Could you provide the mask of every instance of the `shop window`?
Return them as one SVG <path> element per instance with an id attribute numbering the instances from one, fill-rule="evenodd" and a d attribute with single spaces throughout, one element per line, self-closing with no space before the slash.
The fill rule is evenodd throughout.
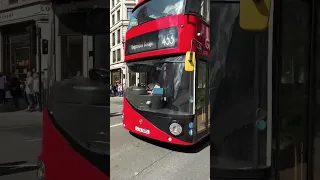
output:
<path id="1" fill-rule="evenodd" d="M 5 41 L 4 54 L 4 56 L 5 61 L 4 62 L 4 72 L 7 73 L 14 73 L 18 75 L 20 80 L 24 80 L 26 77 L 27 72 L 30 70 L 36 69 L 36 60 L 35 56 L 30 53 L 30 38 L 29 34 L 25 33 L 21 34 L 4 36 Z"/>

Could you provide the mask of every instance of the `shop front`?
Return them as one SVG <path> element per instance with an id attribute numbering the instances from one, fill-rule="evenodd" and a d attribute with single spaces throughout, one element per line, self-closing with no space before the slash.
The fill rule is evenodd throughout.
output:
<path id="1" fill-rule="evenodd" d="M 17 74 L 22 82 L 26 77 L 26 72 L 31 71 L 37 72 L 44 71 L 47 67 L 49 56 L 49 49 L 51 37 L 51 27 L 50 18 L 51 9 L 50 5 L 38 4 L 17 9 L 7 12 L 0 13 L 1 41 L 1 46 L 0 69 L 3 73 L 9 74 L 13 73 Z M 41 46 L 42 52 L 38 52 L 37 40 L 40 34 Z M 41 29 L 41 33 L 37 35 L 37 28 Z M 38 53 L 42 53 L 39 59 Z M 41 58 L 41 62 L 39 65 L 39 60 Z"/>
<path id="2" fill-rule="evenodd" d="M 122 83 L 121 78 L 122 78 L 121 75 L 122 74 L 121 71 L 122 71 L 120 67 L 119 69 L 110 70 L 111 78 L 111 84 L 113 84 L 113 85 L 118 83 Z"/>

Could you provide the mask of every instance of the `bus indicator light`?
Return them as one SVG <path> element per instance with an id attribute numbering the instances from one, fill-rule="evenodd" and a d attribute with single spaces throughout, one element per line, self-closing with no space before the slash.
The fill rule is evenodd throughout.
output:
<path id="1" fill-rule="evenodd" d="M 193 127 L 193 122 L 190 122 L 189 124 L 189 128 L 192 129 Z"/>

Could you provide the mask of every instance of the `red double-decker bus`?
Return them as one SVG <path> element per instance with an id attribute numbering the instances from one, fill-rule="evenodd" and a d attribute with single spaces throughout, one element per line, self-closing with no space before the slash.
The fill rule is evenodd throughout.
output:
<path id="1" fill-rule="evenodd" d="M 109 63 L 108 59 L 103 58 L 109 56 L 109 48 L 111 47 L 106 46 L 110 36 L 109 29 L 109 2 L 100 0 L 88 0 L 73 2 L 66 0 L 61 1 L 57 0 L 53 2 L 53 7 L 56 18 L 53 23 L 56 30 L 52 32 L 51 47 L 49 51 L 50 59 L 48 63 L 48 76 L 45 90 L 43 114 L 43 126 L 42 151 L 39 157 L 38 168 L 38 176 L 40 180 L 64 180 L 73 179 L 84 180 L 88 179 L 97 180 L 108 180 L 110 176 L 110 159 L 109 128 L 109 71 L 104 69 L 108 69 Z M 89 53 L 93 60 L 91 67 L 83 68 L 83 59 L 82 53 Z M 83 40 L 90 35 L 94 47 L 89 52 L 88 48 L 83 48 Z M 60 62 L 62 65 L 61 72 L 56 65 Z M 56 45 L 52 42 L 61 42 L 61 45 Z M 57 53 L 61 49 L 61 54 Z M 65 55 L 68 59 L 64 59 Z M 81 75 L 85 73 L 89 75 Z"/>
<path id="2" fill-rule="evenodd" d="M 209 36 L 209 2 L 204 0 L 141 0 L 132 11 L 132 15 L 126 35 L 125 48 L 125 61 L 128 68 L 129 76 L 133 74 L 138 77 L 138 82 L 126 88 L 123 103 L 123 127 L 132 132 L 153 139 L 174 144 L 183 145 L 193 145 L 210 134 L 209 109 L 210 105 L 208 99 L 209 92 L 208 85 L 208 79 L 209 69 L 208 64 L 210 47 Z"/>

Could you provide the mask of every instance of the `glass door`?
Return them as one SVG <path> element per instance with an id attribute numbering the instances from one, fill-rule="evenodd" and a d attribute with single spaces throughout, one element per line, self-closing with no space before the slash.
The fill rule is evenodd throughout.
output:
<path id="1" fill-rule="evenodd" d="M 201 58 L 199 58 L 196 65 L 196 106 L 195 110 L 196 118 L 197 138 L 201 138 L 202 136 L 208 132 L 208 105 L 207 107 L 208 101 L 207 103 L 208 92 L 207 88 L 208 80 L 207 62 L 206 61 L 202 61 Z"/>
<path id="2" fill-rule="evenodd" d="M 314 114 L 312 117 L 313 121 L 313 130 L 312 134 L 313 138 L 312 144 L 313 142 L 312 156 L 311 158 L 313 162 L 312 164 L 313 168 L 313 172 L 309 175 L 313 177 L 313 180 L 315 180 L 320 179 L 320 170 L 319 172 L 320 164 L 320 50 L 319 52 L 320 46 L 320 2 L 316 0 L 314 0 L 315 10 L 316 11 L 315 16 L 315 23 L 316 23 L 314 32 L 316 37 L 315 40 L 315 46 L 313 56 L 314 54 L 314 62 L 312 62 L 313 67 L 311 72 L 310 75 L 314 75 L 311 82 L 311 87 L 314 91 L 313 92 L 315 96 L 314 97 L 312 102 L 314 106 L 313 110 Z"/>
<path id="3" fill-rule="evenodd" d="M 274 49 L 278 49 L 280 54 L 277 58 L 276 64 L 278 72 L 277 83 L 275 84 L 277 97 L 276 101 L 277 105 L 277 120 L 277 140 L 276 147 L 277 155 L 276 160 L 278 176 L 279 180 L 307 180 L 308 152 L 310 146 L 308 133 L 309 115 L 309 100 L 310 96 L 309 85 L 309 65 L 310 55 L 311 13 L 310 1 L 292 0 L 285 0 L 275 4 L 275 11 L 279 12 L 280 18 L 275 17 L 275 21 L 280 28 L 279 35 L 280 44 L 274 44 Z"/>

